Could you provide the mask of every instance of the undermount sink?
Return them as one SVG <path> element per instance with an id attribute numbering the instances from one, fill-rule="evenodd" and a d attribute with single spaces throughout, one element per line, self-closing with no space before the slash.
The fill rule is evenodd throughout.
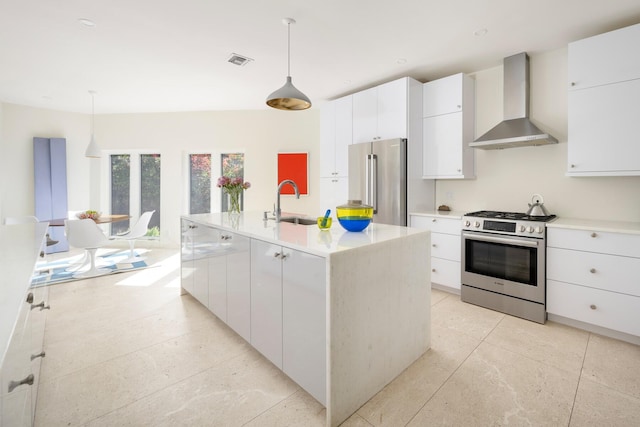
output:
<path id="1" fill-rule="evenodd" d="M 305 218 L 295 217 L 285 217 L 280 219 L 280 222 L 286 222 L 301 225 L 313 225 L 317 224 L 317 220 Z"/>

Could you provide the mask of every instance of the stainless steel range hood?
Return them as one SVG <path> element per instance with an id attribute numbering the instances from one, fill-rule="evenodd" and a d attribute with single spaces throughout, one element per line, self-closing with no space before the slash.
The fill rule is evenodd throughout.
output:
<path id="1" fill-rule="evenodd" d="M 504 59 L 504 120 L 469 145 L 474 148 L 485 149 L 498 149 L 527 146 L 553 144 L 559 143 L 557 139 L 542 131 L 529 120 L 529 59 L 527 54 L 523 52 Z"/>

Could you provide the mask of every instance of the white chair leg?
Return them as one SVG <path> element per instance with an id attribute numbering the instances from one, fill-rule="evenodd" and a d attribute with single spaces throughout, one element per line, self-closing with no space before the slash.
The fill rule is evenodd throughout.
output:
<path id="1" fill-rule="evenodd" d="M 131 239 L 128 241 L 130 249 L 130 253 L 129 258 L 131 259 L 135 258 L 134 249 L 135 239 Z"/>
<path id="2" fill-rule="evenodd" d="M 129 239 L 128 241 L 130 248 L 129 253 L 129 257 L 120 261 L 118 261 L 118 264 L 131 264 L 135 262 L 143 261 L 146 258 L 139 256 L 137 256 L 134 251 L 135 239 Z"/>
<path id="3" fill-rule="evenodd" d="M 90 259 L 90 270 L 80 272 L 73 274 L 73 278 L 85 278 L 98 276 L 112 273 L 114 271 L 108 268 L 96 268 L 96 256 L 97 248 L 87 248 L 86 250 L 87 254 Z"/>

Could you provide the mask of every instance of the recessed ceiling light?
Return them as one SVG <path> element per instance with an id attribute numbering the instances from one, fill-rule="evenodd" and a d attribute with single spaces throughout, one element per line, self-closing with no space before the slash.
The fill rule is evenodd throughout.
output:
<path id="1" fill-rule="evenodd" d="M 234 64 L 234 65 L 243 66 L 252 61 L 253 61 L 253 59 L 234 53 L 232 53 L 228 60 L 228 62 Z"/>
<path id="2" fill-rule="evenodd" d="M 78 21 L 79 22 L 83 25 L 89 27 L 95 27 L 96 25 L 94 21 L 84 18 L 79 18 Z"/>
<path id="3" fill-rule="evenodd" d="M 396 62 L 398 63 L 396 64 L 405 64 L 407 61 L 407 59 L 403 58 L 398 58 Z"/>
<path id="4" fill-rule="evenodd" d="M 475 31 L 474 30 L 474 35 L 480 37 L 486 35 L 488 32 L 489 31 L 485 28 L 481 29 L 479 29 Z"/>

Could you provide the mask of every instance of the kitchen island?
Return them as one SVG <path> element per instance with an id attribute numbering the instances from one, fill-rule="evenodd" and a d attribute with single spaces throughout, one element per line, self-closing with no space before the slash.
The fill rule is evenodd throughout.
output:
<path id="1" fill-rule="evenodd" d="M 182 216 L 182 289 L 196 298 L 305 390 L 326 407 L 327 426 L 339 425 L 425 352 L 430 347 L 430 231 L 372 223 L 364 232 L 346 232 L 336 221 L 330 230 L 322 231 L 315 225 L 308 226 L 263 219 L 262 212 L 245 212 L 232 218 L 226 213 Z"/>

